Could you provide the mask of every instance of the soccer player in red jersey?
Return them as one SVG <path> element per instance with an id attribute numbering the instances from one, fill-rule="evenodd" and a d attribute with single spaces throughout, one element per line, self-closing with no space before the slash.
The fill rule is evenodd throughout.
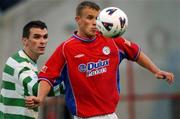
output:
<path id="1" fill-rule="evenodd" d="M 38 96 L 36 97 L 33 96 L 26 98 L 26 105 L 31 108 L 36 107 L 41 104 L 49 91 L 54 82 L 61 77 L 62 81 L 64 81 L 66 89 L 65 92 L 66 105 L 74 117 L 75 119 L 79 119 L 83 118 L 88 119 L 118 119 L 115 112 L 119 99 L 119 65 L 123 59 L 127 59 L 136 62 L 154 74 L 157 78 L 162 79 L 166 79 L 169 84 L 173 83 L 174 77 L 172 73 L 160 70 L 140 49 L 138 45 L 123 38 L 124 37 L 110 38 L 104 37 L 101 33 L 97 32 L 96 25 L 96 19 L 100 11 L 99 7 L 96 3 L 88 1 L 84 1 L 77 6 L 75 19 L 77 23 L 78 27 L 74 34 L 70 38 L 59 45 L 52 55 L 48 60 L 41 71 L 39 77 L 40 82 Z"/>

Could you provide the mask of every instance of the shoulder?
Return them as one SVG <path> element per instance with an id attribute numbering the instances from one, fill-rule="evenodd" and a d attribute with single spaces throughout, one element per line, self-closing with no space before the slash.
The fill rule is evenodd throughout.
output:
<path id="1" fill-rule="evenodd" d="M 28 60 L 24 58 L 19 55 L 19 52 L 17 52 L 17 53 L 8 58 L 4 67 L 4 72 L 13 76 L 17 76 L 21 70 L 25 69 L 26 67 L 26 70 L 29 70 L 32 66 L 31 67 Z"/>
<path id="2" fill-rule="evenodd" d="M 118 38 L 113 38 L 113 40 L 118 47 L 122 47 L 126 46 L 131 47 L 133 43 L 134 44 L 133 42 L 132 44 L 132 42 L 128 40 L 123 37 L 116 37 Z"/>
<path id="3" fill-rule="evenodd" d="M 123 42 L 128 41 L 123 37 L 117 37 L 112 39 L 117 43 L 125 43 Z"/>
<path id="4" fill-rule="evenodd" d="M 15 68 L 19 66 L 20 66 L 20 64 L 24 62 L 28 62 L 26 59 L 20 56 L 19 52 L 16 53 L 7 59 L 6 64 L 7 65 L 9 65 Z"/>
<path id="5" fill-rule="evenodd" d="M 69 48 L 71 48 L 78 45 L 79 41 L 80 40 L 75 39 L 77 38 L 71 37 L 70 38 L 61 43 L 58 47 L 58 49 L 62 49 L 63 50 Z"/>
<path id="6" fill-rule="evenodd" d="M 37 68 L 34 66 L 36 64 L 32 64 L 30 60 L 23 55 L 25 55 L 21 49 L 20 51 L 19 51 L 15 54 L 13 56 L 9 57 L 6 63 L 6 64 L 11 66 L 15 68 L 14 69 L 20 70 L 26 68 L 27 69 L 31 69 L 33 67 Z"/>
<path id="7" fill-rule="evenodd" d="M 63 56 L 64 56 L 64 51 L 71 48 L 73 45 L 73 44 L 77 44 L 75 42 L 76 40 L 72 37 L 70 37 L 70 38 L 59 44 L 54 51 L 50 58 L 51 60 L 55 58 L 59 58 Z"/>
<path id="8" fill-rule="evenodd" d="M 15 61 L 20 64 L 23 62 L 30 62 L 28 59 L 23 57 L 23 51 L 21 50 L 19 51 L 9 58 L 10 59 Z"/>

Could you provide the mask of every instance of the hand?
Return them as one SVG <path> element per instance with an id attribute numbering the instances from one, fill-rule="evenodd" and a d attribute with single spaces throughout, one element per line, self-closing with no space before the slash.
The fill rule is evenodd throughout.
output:
<path id="1" fill-rule="evenodd" d="M 168 72 L 164 71 L 160 71 L 155 74 L 156 78 L 161 79 L 165 79 L 168 83 L 169 84 L 171 85 L 174 81 L 174 77 L 173 73 Z"/>
<path id="2" fill-rule="evenodd" d="M 43 101 L 39 99 L 41 98 L 34 96 L 27 96 L 29 97 L 25 97 L 25 106 L 31 109 L 39 106 L 42 102 Z"/>

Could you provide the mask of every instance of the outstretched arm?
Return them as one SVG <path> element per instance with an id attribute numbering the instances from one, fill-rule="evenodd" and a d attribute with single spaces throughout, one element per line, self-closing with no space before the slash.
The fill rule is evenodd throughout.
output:
<path id="1" fill-rule="evenodd" d="M 148 56 L 147 56 L 141 51 L 138 57 L 137 62 L 138 64 L 147 69 L 154 74 L 156 78 L 161 79 L 166 79 L 166 81 L 170 84 L 172 84 L 174 81 L 174 77 L 173 73 L 164 71 L 159 69 L 151 60 Z"/>

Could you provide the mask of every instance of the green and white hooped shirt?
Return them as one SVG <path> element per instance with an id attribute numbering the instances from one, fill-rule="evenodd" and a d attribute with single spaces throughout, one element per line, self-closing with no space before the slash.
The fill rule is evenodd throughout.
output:
<path id="1" fill-rule="evenodd" d="M 38 109 L 28 109 L 25 105 L 25 96 L 36 95 L 37 95 L 38 85 L 38 78 L 37 74 L 38 74 L 37 64 L 30 59 L 25 53 L 23 50 L 21 50 L 11 57 L 9 57 L 5 65 L 2 76 L 0 95 L 0 119 L 36 119 L 38 116 Z M 51 94 L 52 96 L 56 95 L 60 95 L 60 92 L 54 91 L 58 94 Z M 59 90 L 57 88 L 57 87 L 55 89 Z M 62 90 L 62 85 L 61 88 Z"/>

